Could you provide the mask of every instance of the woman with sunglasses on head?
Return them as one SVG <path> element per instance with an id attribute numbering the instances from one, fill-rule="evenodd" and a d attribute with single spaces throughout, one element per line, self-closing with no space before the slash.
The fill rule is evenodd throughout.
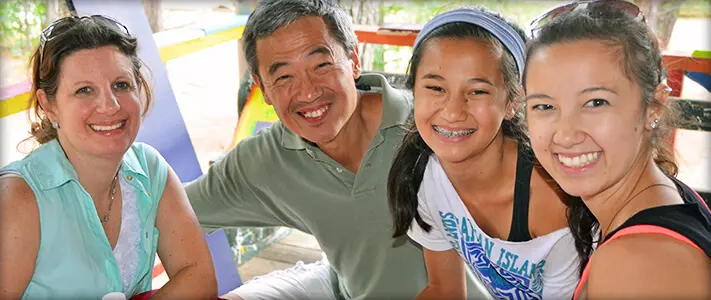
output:
<path id="1" fill-rule="evenodd" d="M 582 1 L 556 8 L 534 21 L 532 26 L 535 38 L 529 44 L 525 79 L 527 116 L 533 150 L 540 163 L 567 193 L 581 197 L 580 201 L 570 202 L 571 222 L 576 239 L 587 246 L 587 252 L 592 252 L 594 245 L 598 245 L 590 260 L 583 263 L 584 272 L 576 291 L 576 299 L 711 299 L 711 214 L 708 207 L 694 191 L 674 177 L 677 171 L 670 146 L 674 114 L 669 99 L 670 90 L 663 81 L 662 58 L 657 40 L 644 22 L 644 17 L 636 6 L 628 1 Z"/>
<path id="2" fill-rule="evenodd" d="M 137 41 L 121 23 L 102 16 L 61 18 L 43 31 L 39 47 L 32 57 L 32 90 L 31 105 L 36 115 L 31 127 L 32 137 L 41 145 L 22 160 L 16 161 L 0 170 L 0 298 L 22 299 L 54 298 L 61 299 L 98 299 L 109 293 L 120 292 L 129 298 L 151 290 L 154 259 L 157 252 L 171 280 L 153 296 L 157 298 L 216 298 L 217 286 L 208 247 L 177 176 L 156 150 L 143 143 L 134 143 L 138 130 L 152 100 L 150 89 L 142 73 L 143 66 L 137 55 Z"/>
<path id="3" fill-rule="evenodd" d="M 569 198 L 555 186 L 549 176 L 535 162 L 523 124 L 521 103 L 523 94 L 521 79 L 524 64 L 525 32 L 496 13 L 480 8 L 462 8 L 442 13 L 426 24 L 416 39 L 408 73 L 407 85 L 414 93 L 414 123 L 396 155 L 389 175 L 388 190 L 396 237 L 406 234 L 423 247 L 429 282 L 418 298 L 453 299 L 466 297 L 465 268 L 469 268 L 494 299 L 569 299 L 579 278 L 579 258 L 572 235 L 567 226 L 565 201 Z"/>

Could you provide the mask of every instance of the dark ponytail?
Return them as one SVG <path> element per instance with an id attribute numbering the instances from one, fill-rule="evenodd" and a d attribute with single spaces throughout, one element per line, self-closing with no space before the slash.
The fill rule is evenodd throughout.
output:
<path id="1" fill-rule="evenodd" d="M 415 126 L 413 121 L 400 147 L 396 153 L 389 173 L 387 185 L 390 211 L 393 219 L 394 238 L 405 235 L 409 229 L 414 219 L 420 227 L 428 233 L 431 229 L 431 225 L 424 222 L 418 212 L 418 193 L 429 158 L 433 152 L 421 137 Z"/>
<path id="2" fill-rule="evenodd" d="M 568 196 L 566 203 L 567 209 L 568 226 L 574 238 L 574 244 L 580 260 L 580 267 L 579 271 L 581 275 L 592 254 L 594 244 L 600 241 L 593 236 L 597 231 L 598 233 L 599 225 L 597 220 L 589 209 L 584 203 L 580 197 Z"/>

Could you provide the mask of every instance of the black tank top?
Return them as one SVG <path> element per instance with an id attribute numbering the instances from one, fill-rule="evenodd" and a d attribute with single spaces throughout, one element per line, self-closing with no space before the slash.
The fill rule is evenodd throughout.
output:
<path id="1" fill-rule="evenodd" d="M 518 149 L 513 208 L 512 221 L 509 236 L 507 240 L 513 242 L 525 242 L 531 240 L 529 229 L 529 220 L 530 184 L 534 161 L 534 156 L 531 149 L 519 143 Z"/>
<path id="2" fill-rule="evenodd" d="M 684 202 L 683 204 L 672 205 L 655 207 L 643 210 L 634 215 L 619 227 L 608 234 L 604 239 L 607 240 L 613 236 L 619 231 L 625 228 L 637 225 L 653 225 L 666 228 L 678 233 L 689 239 L 705 252 L 707 256 L 711 257 L 711 212 L 702 198 L 694 191 L 676 178 L 670 177 L 674 182 Z"/>

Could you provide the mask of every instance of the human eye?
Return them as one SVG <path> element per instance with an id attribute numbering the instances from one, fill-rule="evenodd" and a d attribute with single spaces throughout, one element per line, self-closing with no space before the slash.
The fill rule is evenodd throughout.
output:
<path id="1" fill-rule="evenodd" d="M 556 108 L 552 105 L 548 104 L 535 104 L 537 105 L 532 105 L 531 108 L 532 111 L 546 111 L 553 110 Z"/>
<path id="2" fill-rule="evenodd" d="M 129 89 L 131 88 L 131 84 L 127 82 L 123 81 L 121 81 L 114 83 L 113 86 L 114 89 L 125 90 Z"/>
<path id="3" fill-rule="evenodd" d="M 609 105 L 609 103 L 607 100 L 601 99 L 597 98 L 599 99 L 592 99 L 585 103 L 585 107 L 597 107 Z"/>
<path id="4" fill-rule="evenodd" d="M 90 87 L 82 87 L 78 89 L 75 92 L 76 95 L 92 93 L 91 92 L 94 90 Z"/>
<path id="5" fill-rule="evenodd" d="M 444 89 L 438 86 L 432 85 L 426 85 L 425 88 L 434 92 L 439 93 L 444 92 Z"/>
<path id="6" fill-rule="evenodd" d="M 317 69 L 319 69 L 332 65 L 332 63 L 330 62 L 323 62 L 317 65 Z"/>
<path id="7" fill-rule="evenodd" d="M 470 92 L 471 95 L 483 95 L 490 94 L 490 92 L 486 90 L 481 89 L 477 89 Z"/>
<path id="8" fill-rule="evenodd" d="M 292 76 L 287 74 L 288 75 L 283 75 L 276 77 L 275 81 L 274 79 L 274 84 L 278 84 L 283 82 L 291 78 L 292 78 Z"/>

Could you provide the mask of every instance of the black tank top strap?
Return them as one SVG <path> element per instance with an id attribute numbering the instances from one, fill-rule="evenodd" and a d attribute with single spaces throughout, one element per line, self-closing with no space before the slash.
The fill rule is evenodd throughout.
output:
<path id="1" fill-rule="evenodd" d="M 513 209 L 512 222 L 508 240 L 512 242 L 523 242 L 531 240 L 528 223 L 530 195 L 530 184 L 533 167 L 534 159 L 533 153 L 526 146 L 519 143 L 518 149 L 515 184 Z"/>
<path id="2" fill-rule="evenodd" d="M 689 187 L 674 177 L 669 177 L 675 182 L 685 204 L 661 206 L 646 209 L 641 211 L 634 215 L 624 223 L 606 236 L 604 240 L 608 240 L 618 232 L 625 228 L 637 225 L 652 225 L 667 228 L 684 236 L 693 242 L 707 254 L 711 258 L 711 211 L 697 194 Z"/>

